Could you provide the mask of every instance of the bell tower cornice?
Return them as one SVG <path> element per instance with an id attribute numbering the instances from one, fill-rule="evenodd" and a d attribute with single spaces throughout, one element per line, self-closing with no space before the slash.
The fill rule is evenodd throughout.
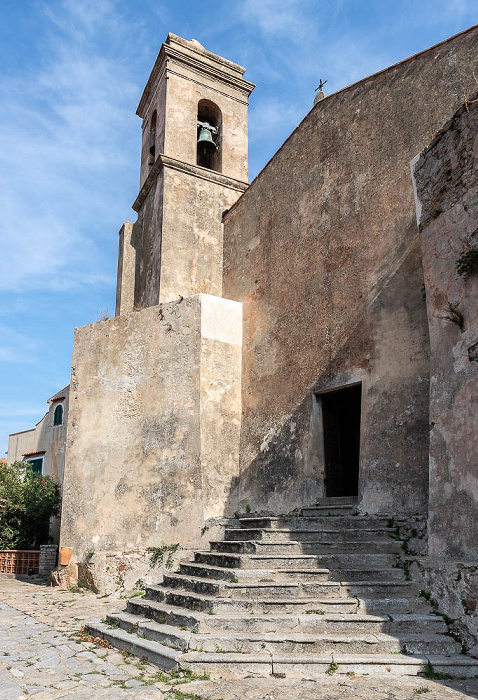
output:
<path id="1" fill-rule="evenodd" d="M 188 80 L 197 80 L 198 84 L 203 84 L 208 78 L 214 85 L 217 92 L 219 84 L 223 86 L 228 97 L 247 104 L 249 96 L 256 86 L 242 77 L 245 71 L 243 67 L 206 50 L 196 40 L 188 41 L 170 33 L 162 46 L 146 85 L 137 109 L 136 114 L 144 119 L 148 114 L 149 109 L 161 80 L 168 72 L 175 73 Z"/>
<path id="2" fill-rule="evenodd" d="M 188 174 L 200 179 L 234 190 L 241 194 L 248 188 L 249 183 L 238 180 L 212 170 L 184 162 L 174 158 L 169 157 L 164 154 L 159 154 L 132 207 L 134 211 L 139 212 L 149 192 L 155 183 L 160 172 L 165 168 Z"/>

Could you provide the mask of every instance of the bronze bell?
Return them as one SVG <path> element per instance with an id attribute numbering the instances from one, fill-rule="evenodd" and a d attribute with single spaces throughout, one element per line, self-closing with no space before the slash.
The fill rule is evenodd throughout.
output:
<path id="1" fill-rule="evenodd" d="M 212 137 L 211 131 L 207 128 L 203 127 L 200 127 L 200 130 L 197 143 L 198 147 L 203 155 L 211 155 L 218 149 Z"/>

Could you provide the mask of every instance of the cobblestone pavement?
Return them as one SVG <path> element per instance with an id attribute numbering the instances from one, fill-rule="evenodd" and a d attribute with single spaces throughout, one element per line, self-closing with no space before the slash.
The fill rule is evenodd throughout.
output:
<path id="1" fill-rule="evenodd" d="M 99 597 L 91 593 L 66 591 L 0 577 L 0 700 L 18 700 L 33 696 L 37 700 L 83 699 L 114 700 L 132 699 L 141 700 L 298 700 L 410 700 L 423 696 L 427 700 L 456 700 L 466 698 L 478 698 L 478 681 L 433 681 L 421 678 L 357 677 L 332 676 L 317 680 L 265 678 L 250 677 L 243 680 L 194 681 L 185 683 L 186 678 L 172 678 L 135 658 L 81 639 L 78 632 L 90 620 L 102 618 L 109 611 L 122 609 L 124 600 Z"/>

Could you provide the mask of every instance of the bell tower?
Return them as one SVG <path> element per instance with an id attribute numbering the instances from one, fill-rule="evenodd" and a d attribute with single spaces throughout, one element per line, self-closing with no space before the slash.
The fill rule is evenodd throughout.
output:
<path id="1" fill-rule="evenodd" d="M 248 144 L 247 121 L 248 98 L 255 85 L 243 79 L 244 68 L 207 51 L 196 40 L 188 41 L 169 33 L 158 55 L 136 111 L 143 121 L 140 181 L 140 191 L 132 208 L 138 213 L 137 223 L 124 225 L 120 232 L 120 242 L 116 315 L 199 293 L 222 296 L 222 215 L 248 187 Z"/>

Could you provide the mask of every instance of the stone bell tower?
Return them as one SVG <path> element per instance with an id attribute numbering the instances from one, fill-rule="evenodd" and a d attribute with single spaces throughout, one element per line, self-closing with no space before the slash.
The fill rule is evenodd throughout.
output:
<path id="1" fill-rule="evenodd" d="M 148 548 L 174 544 L 187 549 L 205 544 L 205 533 L 214 534 L 215 519 L 231 515 L 237 510 L 241 414 L 242 304 L 222 297 L 223 215 L 247 188 L 247 99 L 254 86 L 243 79 L 243 68 L 205 50 L 200 44 L 169 34 L 160 51 L 137 110 L 143 122 L 140 192 L 133 207 L 139 215 L 136 223 L 125 223 L 120 232 L 116 317 L 75 329 L 60 543 L 72 549 L 72 564 L 81 580 L 93 581 L 96 590 L 114 591 L 119 579 L 128 587 L 140 578 L 152 576 Z"/>
<path id="2" fill-rule="evenodd" d="M 222 215 L 237 199 L 247 187 L 248 171 L 248 147 L 247 118 L 248 98 L 255 85 L 243 79 L 244 68 L 207 51 L 195 40 L 187 41 L 170 33 L 160 51 L 139 103 L 137 113 L 143 120 L 140 191 L 132 208 L 139 213 L 137 223 L 125 225 L 120 232 L 117 302 L 116 315 L 199 293 L 222 296 Z"/>

